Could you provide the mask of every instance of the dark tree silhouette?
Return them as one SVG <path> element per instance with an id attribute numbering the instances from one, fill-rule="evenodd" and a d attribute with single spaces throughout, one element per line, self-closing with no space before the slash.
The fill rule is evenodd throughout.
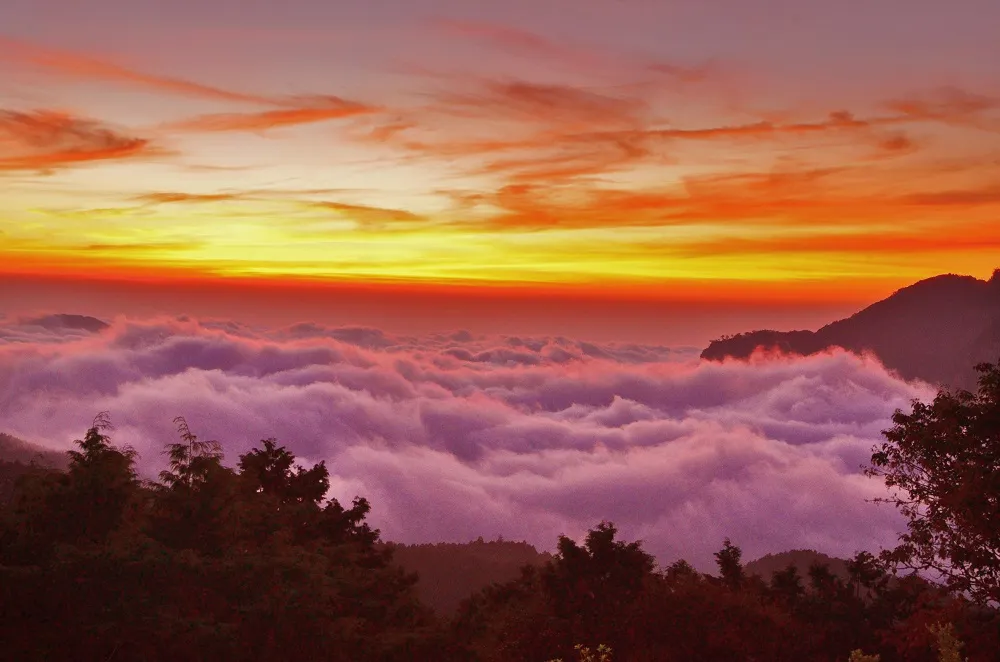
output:
<path id="1" fill-rule="evenodd" d="M 778 598 L 788 604 L 795 604 L 804 595 L 805 591 L 802 583 L 802 579 L 795 565 L 791 564 L 784 569 L 773 572 L 770 583 L 770 589 Z"/>
<path id="2" fill-rule="evenodd" d="M 295 456 L 283 446 L 278 446 L 276 439 L 270 438 L 261 441 L 262 447 L 253 449 L 248 453 L 240 456 L 239 466 L 241 473 L 247 480 L 246 485 L 253 491 L 274 497 L 281 503 L 307 503 L 318 504 L 324 497 L 329 488 L 329 473 L 323 461 L 307 470 L 295 464 Z"/>
<path id="3" fill-rule="evenodd" d="M 168 455 L 170 469 L 160 473 L 160 480 L 169 486 L 182 484 L 193 487 L 205 481 L 207 472 L 219 464 L 223 456 L 221 444 L 213 440 L 201 440 L 193 433 L 184 417 L 176 417 L 174 420 L 181 438 L 180 442 L 168 444 L 164 452 Z"/>
<path id="4" fill-rule="evenodd" d="M 746 578 L 743 566 L 741 561 L 742 555 L 742 551 L 739 547 L 732 544 L 729 538 L 725 538 L 722 550 L 714 554 L 721 578 L 726 585 L 733 589 L 739 588 L 744 582 Z"/>
<path id="5" fill-rule="evenodd" d="M 883 477 L 892 495 L 880 500 L 895 505 L 907 519 L 907 532 L 900 536 L 899 546 L 883 553 L 883 560 L 894 567 L 932 571 L 940 574 L 952 589 L 965 592 L 980 602 L 1000 602 L 1000 365 L 985 363 L 975 366 L 980 378 L 978 392 L 941 390 L 931 404 L 913 401 L 911 414 L 896 410 L 892 418 L 893 427 L 883 432 L 886 441 L 874 449 L 868 475 Z"/>

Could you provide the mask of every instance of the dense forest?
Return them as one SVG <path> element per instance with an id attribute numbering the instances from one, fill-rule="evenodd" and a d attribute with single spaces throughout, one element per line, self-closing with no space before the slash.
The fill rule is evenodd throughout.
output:
<path id="1" fill-rule="evenodd" d="M 979 392 L 942 392 L 933 403 L 914 403 L 912 413 L 896 412 L 883 445 L 873 449 L 871 472 L 895 490 L 889 498 L 910 520 L 897 549 L 862 553 L 835 566 L 815 556 L 803 572 L 801 555 L 781 568 L 766 558 L 753 575 L 733 541 L 720 541 L 715 574 L 700 573 L 684 560 L 658 565 L 639 543 L 621 540 L 613 523 L 598 522 L 581 543 L 556 534 L 557 554 L 540 558 L 531 547 L 481 541 L 465 546 L 397 546 L 384 543 L 366 521 L 371 505 L 359 496 L 348 507 L 329 497 L 329 470 L 323 463 L 304 468 L 276 439 L 265 439 L 229 467 L 218 442 L 199 440 L 184 419 L 176 419 L 180 439 L 166 447 L 170 467 L 153 482 L 138 477 L 133 450 L 114 441 L 109 416 L 100 414 L 61 467 L 23 457 L 0 464 L 0 634 L 5 660 L 252 660 L 540 662 L 589 658 L 624 662 L 769 660 L 778 662 L 867 660 L 921 662 L 941 659 L 996 660 L 1000 645 L 1000 525 L 1000 367 L 982 365 Z M 417 575 L 403 568 L 415 568 L 482 589 L 465 599 L 451 591 L 417 591 Z M 935 573 L 936 584 L 906 569 Z"/>

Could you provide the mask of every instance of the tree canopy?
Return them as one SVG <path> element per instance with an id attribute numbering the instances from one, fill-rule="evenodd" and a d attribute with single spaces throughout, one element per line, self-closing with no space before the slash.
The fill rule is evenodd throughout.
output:
<path id="1" fill-rule="evenodd" d="M 911 413 L 896 411 L 892 418 L 893 426 L 882 433 L 887 440 L 873 450 L 869 474 L 882 477 L 893 494 L 884 500 L 896 506 L 907 519 L 907 530 L 900 538 L 898 546 L 884 554 L 883 560 L 896 566 L 931 572 L 942 577 L 952 589 L 967 593 L 981 602 L 1000 602 L 1000 365 L 986 363 L 975 366 L 980 378 L 978 392 L 941 390 L 930 404 L 913 401 Z"/>

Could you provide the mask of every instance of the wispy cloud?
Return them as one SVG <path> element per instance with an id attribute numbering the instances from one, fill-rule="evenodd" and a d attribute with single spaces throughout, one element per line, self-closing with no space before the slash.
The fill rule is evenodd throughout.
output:
<path id="1" fill-rule="evenodd" d="M 444 114 L 453 114 L 464 117 L 475 117 L 494 121 L 503 119 L 518 120 L 532 124 L 563 125 L 566 132 L 581 127 L 591 130 L 595 128 L 637 124 L 648 107 L 643 100 L 618 96 L 563 84 L 545 84 L 519 80 L 470 80 L 464 89 L 448 91 L 437 94 L 438 110 Z"/>
<path id="2" fill-rule="evenodd" d="M 974 93 L 964 89 L 955 87 L 944 87 L 919 95 L 890 101 L 885 106 L 913 121 L 930 121 L 948 124 L 955 124 L 996 131 L 1000 131 L 1000 114 L 992 112 L 1000 110 L 1000 97 Z"/>
<path id="3" fill-rule="evenodd" d="M 98 161 L 133 159 L 162 153 L 147 139 L 128 135 L 96 121 L 61 112 L 42 110 L 28 112 L 0 110 L 0 170 L 17 170 L 42 171 Z"/>
<path id="4" fill-rule="evenodd" d="M 239 192 L 233 192 L 206 194 L 198 194 L 179 192 L 154 192 L 137 196 L 133 199 L 138 202 L 149 204 L 194 203 L 204 203 L 233 201 L 246 199 L 246 194 Z"/>
<path id="5" fill-rule="evenodd" d="M 73 52 L 41 47 L 30 43 L 0 37 L 0 59 L 32 65 L 51 72 L 74 78 L 124 83 L 167 93 L 214 100 L 270 105 L 275 101 L 269 97 L 235 91 L 173 77 L 146 73 L 123 66 Z"/>
<path id="6" fill-rule="evenodd" d="M 914 205 L 937 207 L 991 205 L 996 204 L 1000 205 L 1000 181 L 979 188 L 956 190 L 945 190 L 907 195 L 904 202 Z"/>
<path id="7" fill-rule="evenodd" d="M 423 216 L 405 210 L 329 201 L 306 203 L 310 208 L 320 210 L 333 212 L 355 222 L 361 227 L 371 229 L 384 227 L 399 224 L 409 224 L 427 221 Z"/>
<path id="8" fill-rule="evenodd" d="M 160 242 L 129 242 L 101 243 L 89 244 L 81 247 L 84 251 L 107 253 L 119 257 L 123 254 L 145 253 L 154 252 L 158 253 L 188 251 L 202 247 L 204 243 L 191 241 L 175 242 L 164 241 Z"/>
<path id="9" fill-rule="evenodd" d="M 190 131 L 263 131 L 274 128 L 324 121 L 375 112 L 376 107 L 330 95 L 271 95 L 242 92 L 179 78 L 148 73 L 77 53 L 41 47 L 28 43 L 0 37 L 0 59 L 36 67 L 48 72 L 78 79 L 112 82 L 143 88 L 166 94 L 192 97 L 201 99 L 272 107 L 268 111 L 217 113 L 195 117 L 168 125 L 167 129 Z"/>
<path id="10" fill-rule="evenodd" d="M 200 132 L 227 132 L 240 131 L 255 132 L 284 127 L 341 119 L 379 112 L 376 107 L 335 97 L 310 97 L 299 99 L 299 107 L 286 108 L 250 113 L 222 113 L 199 116 L 170 124 L 166 129 Z M 290 100 L 281 103 L 294 103 Z"/>
<path id="11" fill-rule="evenodd" d="M 646 245 L 645 250 L 657 248 L 677 256 L 699 257 L 708 255 L 719 256 L 725 255 L 734 256 L 764 255 L 781 256 L 813 254 L 863 255 L 873 245 L 877 245 L 883 261 L 899 255 L 927 254 L 972 251 L 990 252 L 1000 250 L 1000 232 L 993 229 L 991 224 L 980 224 L 972 227 L 965 227 L 961 233 L 955 233 L 952 226 L 947 225 L 918 233 L 904 228 L 895 231 L 877 230 L 842 232 L 819 232 L 803 236 L 774 236 L 763 238 L 728 237 L 706 240 L 659 242 L 658 246 Z"/>
<path id="12" fill-rule="evenodd" d="M 581 45 L 567 45 L 531 31 L 499 23 L 440 19 L 434 22 L 437 28 L 449 34 L 487 43 L 496 48 L 519 56 L 556 64 L 581 72 L 592 74 L 612 68 L 620 70 L 625 68 L 639 74 L 652 74 L 684 83 L 697 83 L 712 79 L 718 72 L 718 67 L 712 63 L 689 65 L 611 52 L 603 49 Z"/>

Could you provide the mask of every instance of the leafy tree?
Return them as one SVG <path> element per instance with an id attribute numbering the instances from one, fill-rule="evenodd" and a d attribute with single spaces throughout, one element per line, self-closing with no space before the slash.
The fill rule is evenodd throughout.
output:
<path id="1" fill-rule="evenodd" d="M 254 449 L 240 457 L 238 465 L 241 473 L 247 480 L 247 485 L 252 491 L 275 497 L 280 504 L 294 503 L 319 503 L 329 489 L 329 473 L 323 461 L 306 470 L 295 464 L 295 456 L 283 446 L 278 446 L 276 439 L 270 438 L 261 441 L 262 447 Z"/>
<path id="2" fill-rule="evenodd" d="M 15 533 L 7 553 L 42 560 L 55 552 L 58 545 L 98 545 L 123 526 L 130 509 L 135 507 L 140 485 L 134 469 L 135 451 L 129 447 L 117 447 L 112 444 L 109 434 L 113 427 L 106 411 L 96 416 L 83 438 L 74 442 L 78 449 L 68 451 L 69 465 L 66 473 L 38 470 L 26 475 L 14 500 L 11 528 Z"/>
<path id="3" fill-rule="evenodd" d="M 805 591 L 802 580 L 797 568 L 794 564 L 790 564 L 783 570 L 775 571 L 772 575 L 770 586 L 772 593 L 780 599 L 789 604 L 794 604 L 804 595 Z"/>
<path id="4" fill-rule="evenodd" d="M 861 598 L 863 589 L 871 591 L 879 587 L 883 587 L 887 581 L 886 573 L 876 557 L 867 551 L 857 552 L 853 558 L 846 562 L 851 584 L 854 588 L 856 598 Z"/>
<path id="5" fill-rule="evenodd" d="M 907 532 L 903 534 L 897 547 L 884 553 L 883 560 L 896 567 L 936 572 L 953 589 L 967 593 L 980 602 L 1000 602 L 1000 365 L 986 363 L 976 366 L 979 376 L 979 392 L 941 390 L 931 404 L 914 400 L 910 414 L 897 410 L 892 418 L 893 427 L 883 432 L 886 441 L 874 449 L 868 475 L 883 477 L 892 495 L 880 500 L 895 505 L 907 519 Z"/>
<path id="6" fill-rule="evenodd" d="M 950 623 L 946 624 L 936 624 L 929 627 L 930 632 L 935 636 L 939 654 L 939 662 L 966 662 L 962 657 L 960 652 L 963 645 L 958 639 L 955 634 L 953 625 Z"/>
<path id="7" fill-rule="evenodd" d="M 182 441 L 168 444 L 165 451 L 169 458 L 169 469 L 160 473 L 160 480 L 168 486 L 184 485 L 193 488 L 204 482 L 207 473 L 220 464 L 223 455 L 221 444 L 213 440 L 201 440 L 193 433 L 184 417 L 176 417 L 174 420 Z"/>
<path id="8" fill-rule="evenodd" d="M 612 650 L 602 643 L 594 650 L 580 644 L 578 644 L 573 648 L 579 655 L 579 662 L 612 662 Z M 549 662 L 563 662 L 561 658 L 558 658 Z"/>
<path id="9" fill-rule="evenodd" d="M 745 572 L 741 561 L 742 557 L 742 551 L 739 547 L 732 544 L 729 538 L 726 538 L 722 549 L 714 554 L 721 578 L 726 585 L 732 589 L 737 589 L 745 582 L 746 578 Z"/>
<path id="10" fill-rule="evenodd" d="M 436 639 L 432 619 L 414 597 L 413 578 L 391 564 L 391 555 L 379 548 L 378 534 L 364 522 L 369 506 L 362 500 L 346 510 L 333 500 L 321 503 L 329 479 L 325 467 L 313 472 L 291 468 L 282 474 L 292 487 L 273 495 L 243 486 L 250 478 L 221 465 L 221 449 L 212 442 L 202 446 L 183 419 L 177 420 L 183 440 L 167 448 L 172 463 L 159 484 L 143 484 L 134 476 L 132 451 L 111 445 L 107 415 L 100 415 L 73 452 L 67 473 L 41 473 L 19 482 L 14 506 L 0 518 L 0 641 L 4 641 L 3 658 L 23 660 L 185 660 L 389 662 L 430 659 L 427 650 Z M 248 453 L 255 458 L 278 449 L 276 444 Z M 295 456 L 283 450 L 288 467 L 295 467 Z"/>
<path id="11" fill-rule="evenodd" d="M 703 577 L 690 563 L 683 559 L 674 562 L 667 567 L 664 572 L 664 576 L 668 581 L 673 582 L 687 581 L 698 582 L 702 581 Z"/>

